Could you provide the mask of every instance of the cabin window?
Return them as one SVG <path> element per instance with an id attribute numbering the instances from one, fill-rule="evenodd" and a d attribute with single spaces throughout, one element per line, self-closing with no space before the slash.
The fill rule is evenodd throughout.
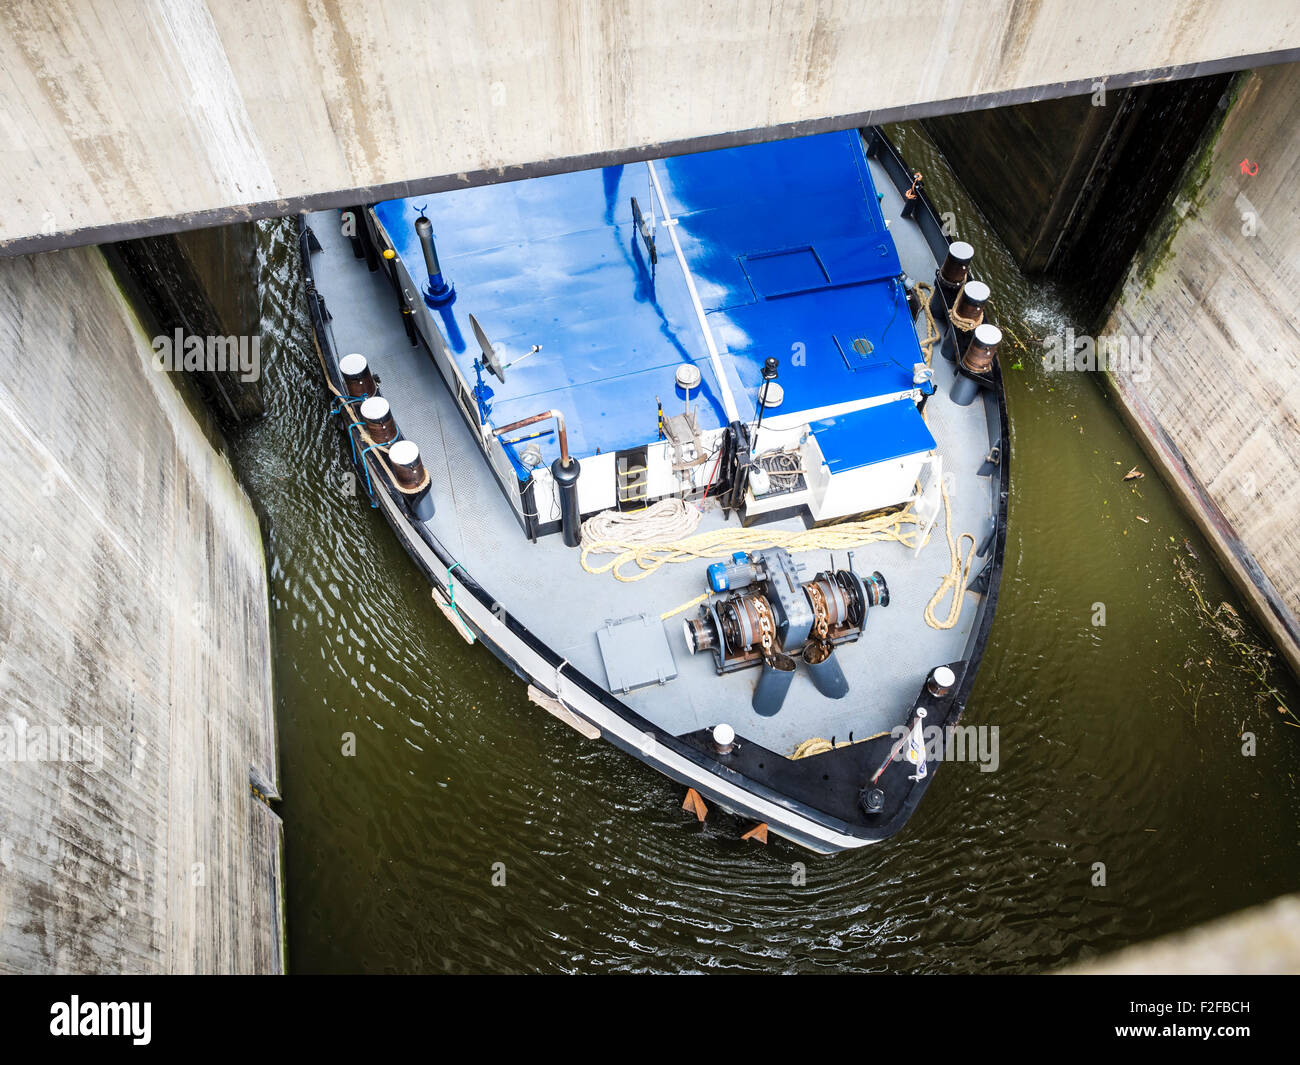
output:
<path id="1" fill-rule="evenodd" d="M 459 402 L 473 425 L 477 426 L 481 424 L 476 404 L 463 382 L 457 379 L 457 394 Z"/>

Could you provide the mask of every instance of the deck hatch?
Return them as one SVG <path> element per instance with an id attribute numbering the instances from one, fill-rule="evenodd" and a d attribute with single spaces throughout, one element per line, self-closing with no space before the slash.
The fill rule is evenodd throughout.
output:
<path id="1" fill-rule="evenodd" d="M 820 289 L 830 286 L 830 278 L 820 257 L 811 245 L 801 247 L 741 256 L 740 261 L 755 295 L 763 299 L 771 299 Z"/>
<path id="2" fill-rule="evenodd" d="M 640 614 L 616 621 L 607 621 L 596 633 L 610 692 L 623 694 L 654 684 L 662 685 L 676 678 L 677 671 L 663 623 L 656 615 Z"/>
<path id="3" fill-rule="evenodd" d="M 872 340 L 866 328 L 857 328 L 832 334 L 832 339 L 848 370 L 855 373 L 880 366 L 885 363 L 895 361 L 882 353 L 877 342 Z"/>

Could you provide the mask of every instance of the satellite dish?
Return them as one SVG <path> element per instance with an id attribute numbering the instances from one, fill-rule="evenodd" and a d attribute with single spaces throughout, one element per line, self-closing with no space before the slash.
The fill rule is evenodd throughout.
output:
<path id="1" fill-rule="evenodd" d="M 504 383 L 505 377 L 504 367 L 500 361 L 491 342 L 473 314 L 471 312 L 469 319 L 472 328 L 481 349 L 483 363 L 498 379 Z"/>

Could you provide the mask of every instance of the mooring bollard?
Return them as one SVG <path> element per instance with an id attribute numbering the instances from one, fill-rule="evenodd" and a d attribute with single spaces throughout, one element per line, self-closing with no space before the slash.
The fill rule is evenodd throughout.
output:
<path id="1" fill-rule="evenodd" d="M 972 332 L 972 336 L 965 351 L 960 358 L 961 371 L 955 378 L 949 392 L 950 399 L 957 405 L 966 406 L 972 402 L 980 390 L 980 385 L 971 375 L 990 375 L 1002 337 L 1001 329 L 990 323 L 981 323 Z"/>
<path id="2" fill-rule="evenodd" d="M 359 353 L 352 353 L 344 356 L 339 363 L 340 371 L 343 378 L 347 395 L 351 398 L 369 397 L 377 394 L 377 388 L 366 357 Z"/>
<path id="3" fill-rule="evenodd" d="M 970 266 L 974 253 L 973 246 L 965 241 L 955 241 L 950 244 L 943 263 L 935 274 L 936 285 L 930 301 L 931 313 L 940 324 L 946 324 L 948 320 L 947 308 L 956 298 L 962 286 L 968 279 Z"/>
<path id="4" fill-rule="evenodd" d="M 367 431 L 374 442 L 380 444 L 387 444 L 399 437 L 398 429 L 387 400 L 379 396 L 372 396 L 362 403 L 360 409 L 361 418 L 365 422 Z"/>
<path id="5" fill-rule="evenodd" d="M 430 490 L 431 486 L 417 445 L 411 440 L 399 440 L 388 450 L 388 459 L 398 485 L 407 491 L 404 496 L 414 516 L 421 521 L 427 521 L 433 518 L 435 509 Z M 423 484 L 419 492 L 411 492 Z"/>

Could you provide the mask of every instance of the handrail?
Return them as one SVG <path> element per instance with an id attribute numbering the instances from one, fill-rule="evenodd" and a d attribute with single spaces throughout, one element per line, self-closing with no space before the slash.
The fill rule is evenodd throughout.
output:
<path id="1" fill-rule="evenodd" d="M 566 428 L 563 415 L 559 410 L 551 409 L 492 430 L 492 436 L 500 438 L 506 433 L 552 418 L 557 422 L 562 465 L 567 468 L 570 464 L 570 457 L 568 449 Z"/>

